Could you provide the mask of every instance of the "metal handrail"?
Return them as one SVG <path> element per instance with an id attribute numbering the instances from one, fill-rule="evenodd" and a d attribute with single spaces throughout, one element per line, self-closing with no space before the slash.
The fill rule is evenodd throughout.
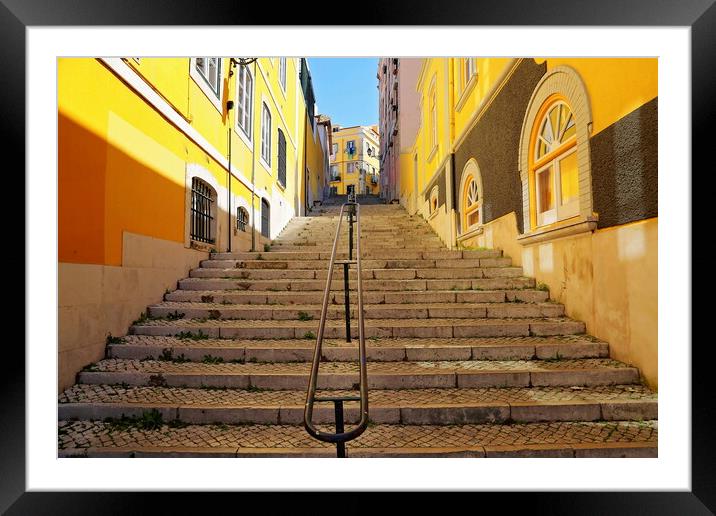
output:
<path id="1" fill-rule="evenodd" d="M 360 207 L 353 196 L 350 200 L 342 205 L 332 249 L 317 336 L 304 412 L 304 427 L 311 436 L 321 441 L 337 444 L 337 457 L 345 457 L 345 443 L 360 436 L 366 429 L 369 421 L 368 404 L 367 367 L 364 333 L 361 250 Z M 319 366 L 322 353 L 322 346 L 329 299 L 337 248 L 345 207 L 349 207 L 347 214 L 350 226 L 349 239 L 349 253 L 348 260 L 343 260 L 344 274 L 346 332 L 347 342 L 351 342 L 349 285 L 349 265 L 356 264 L 357 273 L 359 359 L 360 367 L 360 396 L 330 397 L 315 398 Z M 312 422 L 314 402 L 334 402 L 336 433 L 331 433 L 317 430 Z M 360 401 L 360 420 L 357 426 L 347 431 L 343 427 L 343 401 Z M 353 215 L 356 219 L 356 259 L 353 259 Z"/>

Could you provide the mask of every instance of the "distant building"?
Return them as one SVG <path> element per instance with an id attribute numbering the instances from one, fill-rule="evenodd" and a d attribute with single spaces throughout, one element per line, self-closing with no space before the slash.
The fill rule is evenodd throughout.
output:
<path id="1" fill-rule="evenodd" d="M 380 146 L 377 126 L 355 126 L 343 128 L 339 126 L 333 126 L 332 139 L 330 150 L 330 168 L 329 187 L 332 195 L 344 195 L 353 191 L 358 194 L 370 194 L 377 195 L 380 191 L 380 165 L 378 157 Z"/>
<path id="2" fill-rule="evenodd" d="M 381 141 L 380 165 L 382 173 L 381 195 L 389 202 L 400 199 L 400 154 L 411 148 L 414 144 L 420 121 L 419 96 L 415 86 L 422 64 L 422 59 L 416 58 L 403 59 L 393 58 L 381 58 L 379 62 L 377 77 L 379 93 L 379 133 Z M 417 206 L 413 205 L 408 208 L 411 213 L 416 212 Z"/>

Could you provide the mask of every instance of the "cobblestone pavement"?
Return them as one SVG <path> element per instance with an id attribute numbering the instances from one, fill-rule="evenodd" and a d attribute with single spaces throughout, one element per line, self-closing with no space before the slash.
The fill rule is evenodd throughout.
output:
<path id="1" fill-rule="evenodd" d="M 610 359 L 563 359 L 565 360 L 545 361 L 518 360 L 512 361 L 446 361 L 424 362 L 375 362 L 368 365 L 369 373 L 378 374 L 394 373 L 399 374 L 422 373 L 433 371 L 479 370 L 492 371 L 529 371 L 614 368 L 625 368 L 629 366 L 621 362 Z M 213 374 L 225 373 L 238 374 L 309 374 L 311 364 L 306 362 L 248 363 L 227 363 L 209 364 L 194 362 L 176 363 L 167 361 L 147 360 L 106 359 L 95 363 L 94 371 L 108 372 L 125 371 L 175 373 L 187 372 Z M 319 373 L 345 374 L 356 373 L 359 369 L 358 364 L 346 362 L 325 362 L 320 365 Z"/>
<path id="2" fill-rule="evenodd" d="M 583 387 L 536 387 L 530 388 L 426 389 L 376 390 L 370 392 L 369 400 L 372 406 L 387 406 L 449 404 L 462 404 L 482 402 L 501 403 L 537 401 L 542 402 L 557 401 L 561 402 L 582 401 L 600 402 L 611 401 L 657 401 L 657 395 L 642 385 L 622 385 L 618 386 Z M 192 388 L 136 387 L 125 387 L 117 385 L 98 385 L 76 384 L 59 396 L 59 403 L 125 403 L 232 406 L 304 405 L 306 395 L 305 391 L 255 391 L 236 389 L 223 390 Z M 332 396 L 346 396 L 355 395 L 355 391 L 330 391 Z"/>
<path id="3" fill-rule="evenodd" d="M 538 337 L 534 336 L 529 337 L 445 338 L 421 338 L 417 339 L 401 338 L 366 339 L 366 347 L 427 347 L 436 346 L 464 347 L 487 346 L 536 345 L 563 344 L 600 341 L 584 335 L 565 335 L 561 336 Z M 124 343 L 135 346 L 170 347 L 245 347 L 278 348 L 301 347 L 314 348 L 315 342 L 302 339 L 223 339 L 212 338 L 200 340 L 182 339 L 176 337 L 162 336 L 130 335 L 123 337 Z M 345 347 L 357 349 L 357 341 L 348 344 L 344 339 L 324 339 L 323 347 Z"/>
<path id="4" fill-rule="evenodd" d="M 656 421 L 637 422 L 575 423 L 569 422 L 514 425 L 470 425 L 436 426 L 380 425 L 371 426 L 349 445 L 353 448 L 436 448 L 499 445 L 552 444 L 566 445 L 587 443 L 657 442 L 658 425 Z M 298 448 L 316 448 L 333 446 L 311 438 L 301 426 L 278 425 L 191 425 L 175 429 L 166 424 L 157 430 L 125 429 L 113 429 L 112 424 L 103 422 L 79 421 L 75 422 L 59 421 L 59 448 L 116 447 L 136 446 L 147 447 Z"/>

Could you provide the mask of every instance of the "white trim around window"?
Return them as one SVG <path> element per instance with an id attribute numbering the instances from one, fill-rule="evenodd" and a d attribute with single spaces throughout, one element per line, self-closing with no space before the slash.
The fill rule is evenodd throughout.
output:
<path id="1" fill-rule="evenodd" d="M 272 117 L 270 109 L 265 101 L 262 104 L 261 129 L 261 143 L 260 160 L 264 166 L 268 169 L 269 173 L 271 173 L 271 153 L 272 121 Z"/>
<path id="2" fill-rule="evenodd" d="M 222 58 L 218 57 L 192 57 L 190 60 L 190 76 L 218 111 L 223 114 L 222 100 L 224 95 L 224 89 L 222 77 Z M 206 60 L 204 61 L 208 77 L 203 74 L 200 70 L 201 64 L 201 59 Z"/>
<path id="3" fill-rule="evenodd" d="M 239 66 L 237 72 L 236 87 L 235 96 L 236 100 L 235 117 L 235 129 L 238 134 L 250 148 L 252 148 L 253 132 L 254 80 L 248 66 Z"/>
<path id="4" fill-rule="evenodd" d="M 283 93 L 286 94 L 287 84 L 287 58 L 283 57 L 279 57 L 278 74 L 279 84 Z"/>

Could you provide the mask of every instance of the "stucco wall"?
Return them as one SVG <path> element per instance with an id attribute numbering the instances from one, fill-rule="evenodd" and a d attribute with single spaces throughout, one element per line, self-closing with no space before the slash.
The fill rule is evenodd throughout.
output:
<path id="1" fill-rule="evenodd" d="M 590 145 L 594 209 L 599 214 L 598 227 L 603 228 L 658 216 L 658 99 L 655 98 L 627 115 L 591 138 Z"/>
<path id="2" fill-rule="evenodd" d="M 123 236 L 123 254 L 121 266 L 66 263 L 58 263 L 58 387 L 60 391 L 75 383 L 75 374 L 85 366 L 104 357 L 107 335 L 124 336 L 129 327 L 150 304 L 161 301 L 166 290 L 176 290 L 178 280 L 187 276 L 190 269 L 198 266 L 200 260 L 208 258 L 208 253 L 186 248 L 180 243 L 125 232 Z"/>
<path id="3" fill-rule="evenodd" d="M 564 304 L 568 316 L 585 322 L 588 333 L 609 343 L 611 357 L 638 367 L 647 383 L 655 390 L 658 386 L 658 220 L 654 218 L 536 244 L 524 246 L 517 242 L 518 235 L 515 214 L 510 213 L 483 226 L 483 234 L 464 242 L 464 245 L 502 249 L 505 255 L 511 257 L 514 265 L 523 267 L 524 273 L 549 286 L 550 298 Z"/>
<path id="4" fill-rule="evenodd" d="M 522 189 L 518 171 L 519 143 L 526 107 L 536 85 L 545 72 L 547 65 L 535 63 L 532 59 L 526 59 L 521 62 L 488 109 L 455 152 L 455 188 L 459 187 L 465 165 L 471 158 L 475 158 L 481 171 L 483 190 L 483 220 L 488 222 L 513 211 L 518 213 L 518 223 L 522 232 Z M 457 200 L 455 208 L 459 210 Z"/>

